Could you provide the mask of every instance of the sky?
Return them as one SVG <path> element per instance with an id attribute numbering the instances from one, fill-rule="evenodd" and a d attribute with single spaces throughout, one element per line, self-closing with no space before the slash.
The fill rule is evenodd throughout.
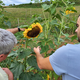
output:
<path id="1" fill-rule="evenodd" d="M 28 3 L 33 2 L 35 1 L 27 0 L 2 0 L 5 5 L 7 6 L 11 4 L 15 4 L 15 5 Z"/>

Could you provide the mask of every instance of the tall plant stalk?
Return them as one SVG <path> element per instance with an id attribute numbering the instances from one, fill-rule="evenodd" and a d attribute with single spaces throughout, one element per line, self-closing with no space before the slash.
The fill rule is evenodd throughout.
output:
<path id="1" fill-rule="evenodd" d="M 26 70 L 26 66 L 27 68 L 26 63 L 27 57 L 25 57 L 24 60 L 24 73 Z M 28 39 L 26 39 L 25 42 L 25 50 L 27 47 L 28 43 Z"/>
<path id="2" fill-rule="evenodd" d="M 58 39 L 58 45 L 60 43 L 60 39 L 62 30 L 64 23 L 63 25 L 64 21 L 64 15 L 62 18 L 61 24 L 60 33 Z"/>
<path id="3" fill-rule="evenodd" d="M 47 20 L 43 9 L 42 9 L 45 20 L 45 26 L 46 24 L 45 29 L 44 35 L 47 40 L 48 36 L 48 31 L 49 25 Z"/>

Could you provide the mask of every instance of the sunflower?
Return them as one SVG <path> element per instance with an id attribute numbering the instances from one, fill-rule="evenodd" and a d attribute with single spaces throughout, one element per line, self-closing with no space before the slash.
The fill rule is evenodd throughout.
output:
<path id="1" fill-rule="evenodd" d="M 74 13 L 74 11 L 68 10 L 65 11 L 66 15 L 73 13 Z M 73 10 L 75 10 L 75 7 L 73 7 Z"/>
<path id="2" fill-rule="evenodd" d="M 50 80 L 50 77 L 47 73 L 47 80 Z"/>
<path id="3" fill-rule="evenodd" d="M 40 33 L 44 30 L 42 30 L 42 26 L 38 23 L 34 23 L 30 26 L 33 28 L 24 29 L 26 30 L 23 32 L 24 37 L 29 38 L 27 39 L 31 38 L 38 37 L 39 33 Z"/>
<path id="4" fill-rule="evenodd" d="M 73 11 L 66 10 L 65 14 L 66 12 L 66 16 L 67 15 L 75 12 Z"/>

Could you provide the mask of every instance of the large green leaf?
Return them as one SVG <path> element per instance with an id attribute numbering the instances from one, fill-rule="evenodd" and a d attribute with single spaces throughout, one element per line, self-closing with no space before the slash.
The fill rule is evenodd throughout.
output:
<path id="1" fill-rule="evenodd" d="M 65 15 L 63 11 L 60 10 L 60 13 L 62 16 Z"/>
<path id="2" fill-rule="evenodd" d="M 52 40 L 51 39 L 48 43 L 49 46 L 53 49 L 54 49 L 54 45 Z"/>
<path id="3" fill-rule="evenodd" d="M 21 74 L 19 78 L 19 80 L 34 80 L 32 79 L 34 74 L 31 72 L 25 72 L 21 73 Z"/>
<path id="4" fill-rule="evenodd" d="M 51 10 L 51 15 L 54 15 L 56 12 L 56 7 L 52 7 Z"/>
<path id="5" fill-rule="evenodd" d="M 77 35 L 75 35 L 71 37 L 71 41 L 75 40 L 76 38 L 77 40 Z"/>
<path id="6" fill-rule="evenodd" d="M 19 80 L 43 80 L 43 78 L 38 74 L 39 73 L 35 74 L 31 72 L 24 72 L 20 75 Z"/>
<path id="7" fill-rule="evenodd" d="M 51 6 L 52 8 L 52 4 L 48 5 L 46 4 L 42 4 L 42 9 L 43 7 L 44 11 L 48 11 L 50 8 Z"/>
<path id="8" fill-rule="evenodd" d="M 18 56 L 17 52 L 15 51 L 11 51 L 11 53 L 7 56 L 9 57 L 13 57 L 14 55 L 14 57 Z"/>
<path id="9" fill-rule="evenodd" d="M 31 80 L 43 80 L 43 79 L 37 72 L 32 78 Z"/>
<path id="10" fill-rule="evenodd" d="M 57 31 L 58 34 L 60 31 L 60 29 L 59 28 L 55 26 L 55 30 Z"/>
<path id="11" fill-rule="evenodd" d="M 76 21 L 69 21 L 72 23 L 76 24 Z"/>
<path id="12" fill-rule="evenodd" d="M 26 48 L 28 49 L 21 48 L 19 49 L 18 50 L 18 58 L 20 59 L 25 58 L 25 57 L 30 55 L 32 53 L 31 50 L 31 49 Z"/>
<path id="13" fill-rule="evenodd" d="M 41 46 L 41 53 L 47 52 L 49 50 L 49 46 L 47 45 L 43 46 Z"/>
<path id="14" fill-rule="evenodd" d="M 56 19 L 55 19 L 51 21 L 50 24 L 51 25 L 60 25 L 58 24 Z"/>
<path id="15" fill-rule="evenodd" d="M 10 67 L 10 68 L 14 75 L 14 80 L 18 79 L 16 78 L 19 77 L 19 75 L 23 72 L 24 66 L 22 63 L 16 62 L 14 63 L 12 63 Z"/>
<path id="16" fill-rule="evenodd" d="M 38 67 L 37 63 L 36 58 L 35 56 L 32 56 L 27 59 L 28 64 L 36 69 L 40 70 Z"/>
<path id="17" fill-rule="evenodd" d="M 46 4 L 43 4 L 42 7 L 45 11 L 46 10 L 50 8 L 50 6 Z"/>
<path id="18" fill-rule="evenodd" d="M 40 18 L 42 17 L 39 17 L 31 19 L 30 23 L 42 22 L 43 22 L 44 19 Z"/>
<path id="19" fill-rule="evenodd" d="M 35 42 L 31 40 L 28 41 L 28 46 L 31 46 L 29 47 L 33 48 L 38 46 L 36 40 Z"/>
<path id="20" fill-rule="evenodd" d="M 69 36 L 69 34 L 67 33 L 60 32 L 63 33 L 61 34 L 65 36 L 65 39 L 70 39 Z"/>
<path id="21" fill-rule="evenodd" d="M 56 19 L 57 17 L 60 21 L 61 20 L 61 16 L 58 14 L 56 14 Z"/>
<path id="22" fill-rule="evenodd" d="M 23 32 L 18 33 L 20 32 L 13 34 L 16 36 L 17 40 L 22 40 L 20 39 L 23 38 L 24 40 Z M 21 41 L 17 41 L 19 42 Z"/>

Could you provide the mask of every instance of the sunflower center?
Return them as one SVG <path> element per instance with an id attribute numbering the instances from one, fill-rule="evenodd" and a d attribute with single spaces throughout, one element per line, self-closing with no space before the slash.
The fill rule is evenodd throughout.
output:
<path id="1" fill-rule="evenodd" d="M 40 30 L 38 26 L 37 26 L 33 28 L 32 29 L 32 30 L 27 33 L 27 36 L 31 37 L 35 37 L 39 34 Z"/>

